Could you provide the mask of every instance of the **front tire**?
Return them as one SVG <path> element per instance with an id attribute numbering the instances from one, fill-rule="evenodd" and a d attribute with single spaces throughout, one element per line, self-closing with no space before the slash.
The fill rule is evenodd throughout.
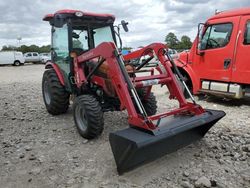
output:
<path id="1" fill-rule="evenodd" d="M 75 123 L 79 133 L 83 137 L 87 139 L 92 139 L 98 136 L 102 133 L 104 125 L 103 112 L 101 107 L 99 103 L 95 97 L 91 95 L 87 94 L 86 95 L 82 95 L 77 97 L 76 98 L 73 105 L 73 114 Z"/>
<path id="2" fill-rule="evenodd" d="M 49 69 L 44 72 L 42 82 L 42 90 L 44 102 L 47 110 L 50 114 L 54 115 L 58 115 L 64 113 L 68 110 L 69 104 L 69 98 L 70 94 L 66 91 L 64 86 L 62 85 L 61 84 L 58 78 L 56 73 L 53 69 Z"/>
<path id="3" fill-rule="evenodd" d="M 140 98 L 144 108 L 147 113 L 147 115 L 151 116 L 156 114 L 157 110 L 157 101 L 155 96 L 153 92 L 150 92 L 149 96 L 145 100 L 144 98 L 146 94 L 146 89 L 139 89 L 138 92 L 138 94 Z"/>

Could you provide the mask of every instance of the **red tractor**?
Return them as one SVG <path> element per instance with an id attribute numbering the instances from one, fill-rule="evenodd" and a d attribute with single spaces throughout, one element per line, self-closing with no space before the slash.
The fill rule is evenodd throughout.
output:
<path id="1" fill-rule="evenodd" d="M 167 50 L 165 45 L 158 43 L 151 44 L 137 51 L 131 53 L 123 57 L 117 47 L 116 35 L 121 43 L 119 32 L 121 24 L 127 32 L 127 24 L 124 20 L 118 26 L 114 26 L 115 16 L 108 14 L 99 14 L 79 11 L 77 10 L 62 10 L 52 14 L 46 15 L 43 20 L 48 21 L 52 27 L 52 62 L 46 64 L 46 71 L 44 72 L 42 86 L 44 102 L 49 113 L 56 115 L 61 114 L 66 112 L 69 106 L 70 95 L 74 96 L 73 113 L 75 124 L 81 136 L 88 139 L 94 138 L 102 133 L 104 126 L 103 113 L 107 111 L 118 111 L 127 110 L 129 128 L 115 132 L 110 133 L 109 139 L 116 163 L 118 172 L 122 173 L 131 169 L 145 162 L 174 151 L 181 147 L 185 146 L 198 139 L 202 138 L 211 127 L 226 114 L 223 111 L 207 110 L 196 104 L 189 92 L 191 98 L 194 102 L 187 102 L 180 87 L 180 82 L 186 86 L 174 63 L 168 55 Z M 169 98 L 179 102 L 179 108 L 158 114 L 156 114 L 157 110 L 156 98 L 151 91 L 153 85 L 159 85 L 168 87 L 169 93 Z M 157 59 L 157 66 L 153 69 L 149 70 L 143 68 L 153 59 Z M 143 56 L 148 58 L 138 65 L 135 62 Z M 148 73 L 148 76 L 139 76 L 138 73 Z M 153 74 L 156 70 L 159 74 Z M 174 75 L 171 69 L 175 71 Z"/>

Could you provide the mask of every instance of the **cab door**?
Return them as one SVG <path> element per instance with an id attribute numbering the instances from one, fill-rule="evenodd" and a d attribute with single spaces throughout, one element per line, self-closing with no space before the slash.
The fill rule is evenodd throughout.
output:
<path id="1" fill-rule="evenodd" d="M 239 17 L 232 17 L 228 18 L 222 18 L 209 21 L 205 31 L 202 38 L 200 46 L 201 53 L 198 60 L 199 64 L 198 65 L 198 73 L 201 79 L 208 80 L 223 81 L 228 82 L 231 80 L 232 66 L 233 61 L 234 49 L 235 39 L 237 35 Z"/>
<path id="2" fill-rule="evenodd" d="M 32 61 L 34 62 L 38 62 L 39 61 L 39 57 L 38 53 L 32 53 Z"/>
<path id="3" fill-rule="evenodd" d="M 69 74 L 70 70 L 69 61 L 69 46 L 68 33 L 68 29 L 67 24 L 64 24 L 63 26 L 59 28 L 55 27 L 52 28 L 52 59 L 53 63 L 57 64 L 60 68 L 66 75 Z"/>
<path id="4" fill-rule="evenodd" d="M 65 84 L 67 86 L 66 89 L 70 91 L 71 91 L 71 85 L 69 81 L 70 73 L 70 67 L 69 48 L 69 41 L 68 30 L 68 26 L 69 25 L 65 24 L 61 27 L 52 27 L 52 49 L 51 47 L 52 62 L 58 65 L 64 78 Z"/>
<path id="5" fill-rule="evenodd" d="M 30 62 L 32 61 L 32 53 L 26 53 L 25 56 L 25 61 Z"/>
<path id="6" fill-rule="evenodd" d="M 249 78 L 250 72 L 250 54 L 249 56 L 250 48 L 250 15 L 242 16 L 242 17 L 240 21 L 239 32 L 238 37 L 236 41 L 235 55 L 235 59 L 232 70 L 232 81 L 238 83 L 243 83 L 250 84 L 250 76 Z"/>

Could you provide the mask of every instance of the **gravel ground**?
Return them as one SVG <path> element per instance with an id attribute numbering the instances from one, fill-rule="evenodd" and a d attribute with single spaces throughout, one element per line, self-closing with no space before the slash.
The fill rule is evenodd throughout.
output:
<path id="1" fill-rule="evenodd" d="M 80 137 L 73 122 L 71 107 L 65 115 L 53 116 L 47 113 L 44 106 L 41 93 L 41 82 L 44 66 L 28 64 L 20 67 L 0 66 L 0 183 L 0 187 L 91 187 L 182 187 L 186 188 L 197 187 L 250 187 L 250 114 L 249 101 L 230 101 L 210 97 L 198 103 L 207 108 L 224 110 L 228 115 L 215 125 L 203 139 L 189 146 L 136 169 L 121 176 L 117 175 L 116 168 L 108 140 L 108 134 L 113 131 L 127 127 L 126 112 L 113 112 L 105 113 L 105 129 L 102 135 L 96 140 L 88 141 Z M 176 102 L 163 99 L 163 92 L 158 87 L 155 91 L 157 95 L 159 111 L 175 107 Z"/>

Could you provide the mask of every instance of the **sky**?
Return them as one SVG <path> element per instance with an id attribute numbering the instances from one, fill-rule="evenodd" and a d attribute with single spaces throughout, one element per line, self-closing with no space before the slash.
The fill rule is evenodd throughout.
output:
<path id="1" fill-rule="evenodd" d="M 183 35 L 187 35 L 193 40 L 197 33 L 197 24 L 203 22 L 215 13 L 215 10 L 222 11 L 237 8 L 246 7 L 250 7 L 250 0 L 140 0 L 117 0 L 115 1 L 107 0 L 36 0 L 0 0 L 0 50 L 3 45 L 18 45 L 18 41 L 17 38 L 23 38 L 20 42 L 21 45 L 29 45 L 34 44 L 40 46 L 50 44 L 50 27 L 48 23 L 41 20 L 46 14 L 55 12 L 61 9 L 76 9 L 84 11 L 102 13 L 110 13 L 116 15 L 116 24 L 119 24 L 121 20 L 125 20 L 129 22 L 129 33 L 121 32 L 123 46 L 134 47 L 143 46 L 155 42 L 164 42 L 165 36 L 170 32 L 174 32 L 179 39 Z"/>

